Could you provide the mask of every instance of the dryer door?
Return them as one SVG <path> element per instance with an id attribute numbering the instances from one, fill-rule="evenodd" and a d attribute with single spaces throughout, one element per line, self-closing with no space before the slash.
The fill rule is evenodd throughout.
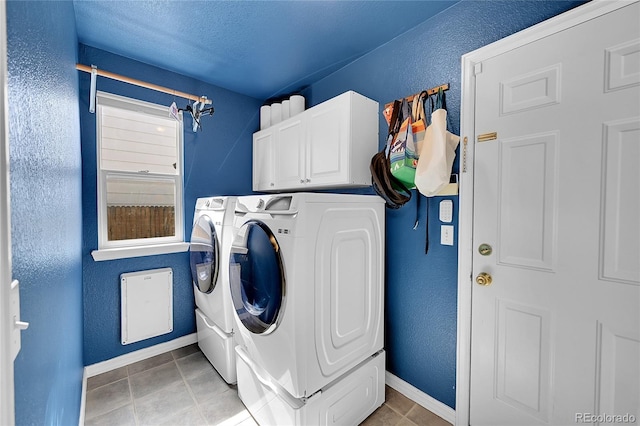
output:
<path id="1" fill-rule="evenodd" d="M 203 293 L 211 293 L 216 285 L 218 275 L 219 263 L 219 247 L 217 234 L 212 220 L 207 215 L 202 215 L 196 221 L 193 227 L 190 244 L 190 265 L 193 283 L 196 289 Z"/>
<path id="2" fill-rule="evenodd" d="M 285 294 L 285 284 L 282 260 L 279 245 L 274 235 L 265 223 L 255 220 L 251 220 L 242 225 L 237 234 L 231 248 L 230 261 L 230 289 L 235 310 L 242 323 L 250 331 L 256 334 L 268 334 L 277 328 L 283 307 Z"/>

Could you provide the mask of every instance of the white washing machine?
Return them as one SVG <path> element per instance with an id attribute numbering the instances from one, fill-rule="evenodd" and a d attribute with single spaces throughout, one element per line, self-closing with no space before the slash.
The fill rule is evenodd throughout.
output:
<path id="1" fill-rule="evenodd" d="M 195 312 L 197 329 L 198 344 L 204 354 L 227 383 L 236 383 L 237 379 L 233 337 L 235 324 L 233 317 L 233 309 L 228 282 L 228 262 L 231 244 L 233 240 L 233 220 L 236 197 L 209 197 L 197 199 L 190 243 L 190 265 L 194 290 L 196 308 Z"/>
<path id="2" fill-rule="evenodd" d="M 234 225 L 235 238 L 230 251 L 229 276 L 239 346 L 237 353 L 244 370 L 272 385 L 266 387 L 285 400 L 298 399 L 302 406 L 315 394 L 331 386 L 361 366 L 371 357 L 383 353 L 384 201 L 378 196 L 322 193 L 297 193 L 259 196 L 238 197 Z M 239 394 L 250 410 L 259 402 L 245 400 L 256 390 L 238 377 Z M 384 388 L 384 374 L 367 379 Z M 374 403 L 382 404 L 385 395 L 383 390 Z"/>

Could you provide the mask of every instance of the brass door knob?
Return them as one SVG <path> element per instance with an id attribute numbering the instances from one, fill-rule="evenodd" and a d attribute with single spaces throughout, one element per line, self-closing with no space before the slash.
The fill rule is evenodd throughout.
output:
<path id="1" fill-rule="evenodd" d="M 492 282 L 492 276 L 489 274 L 484 272 L 480 272 L 476 278 L 476 283 L 483 286 L 489 286 Z"/>

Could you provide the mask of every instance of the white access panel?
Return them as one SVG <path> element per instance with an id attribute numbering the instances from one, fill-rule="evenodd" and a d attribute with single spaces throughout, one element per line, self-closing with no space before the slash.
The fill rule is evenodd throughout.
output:
<path id="1" fill-rule="evenodd" d="M 160 335 L 170 333 L 173 329 L 173 277 L 171 268 L 157 269 L 121 274 L 121 339 L 123 345 L 132 343 Z"/>

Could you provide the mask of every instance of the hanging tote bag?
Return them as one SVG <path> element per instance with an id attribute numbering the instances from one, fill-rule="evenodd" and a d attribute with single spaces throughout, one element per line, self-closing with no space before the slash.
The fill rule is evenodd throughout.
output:
<path id="1" fill-rule="evenodd" d="M 398 122 L 401 123 L 399 129 L 390 142 L 389 157 L 391 174 L 408 188 L 414 188 L 414 179 L 418 156 L 416 149 L 412 127 L 412 115 L 407 101 L 403 99 L 400 108 Z"/>
<path id="2" fill-rule="evenodd" d="M 447 112 L 444 106 L 444 95 L 442 91 L 439 91 L 436 103 L 436 109 L 432 114 L 431 119 L 431 123 L 427 128 L 425 132 L 425 137 L 420 150 L 418 163 L 416 168 L 415 181 L 415 185 L 422 194 L 428 197 L 436 196 L 449 182 L 456 148 L 459 143 L 460 137 L 447 131 Z"/>
<path id="3" fill-rule="evenodd" d="M 428 124 L 428 118 L 433 110 L 433 102 L 426 91 L 424 91 L 415 96 L 412 105 L 412 130 L 414 138 L 414 142 L 416 153 L 416 157 L 419 158 L 419 152 L 420 152 L 422 143 L 424 139 L 426 128 Z M 431 109 L 429 110 L 429 114 L 426 114 L 425 103 L 424 105 L 425 98 L 431 101 Z"/>

